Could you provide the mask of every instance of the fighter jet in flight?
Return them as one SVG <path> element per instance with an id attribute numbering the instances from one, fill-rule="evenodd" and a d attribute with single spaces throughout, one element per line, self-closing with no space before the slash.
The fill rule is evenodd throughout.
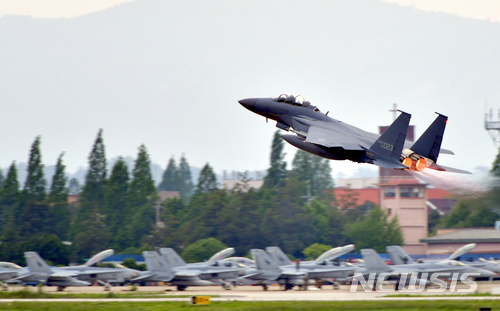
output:
<path id="1" fill-rule="evenodd" d="M 436 163 L 440 153 L 453 154 L 453 152 L 440 148 L 448 116 L 440 114 L 416 142 L 406 141 L 406 135 L 411 115 L 402 111 L 400 115 L 382 135 L 371 133 L 329 117 L 328 113 L 323 113 L 301 95 L 282 94 L 273 98 L 249 98 L 240 100 L 239 103 L 247 109 L 268 119 L 275 120 L 278 128 L 295 134 L 282 134 L 282 138 L 297 148 L 328 159 L 337 160 L 349 160 L 354 162 L 375 164 L 381 167 L 404 170 L 419 171 L 427 169 L 471 174 L 466 171 L 443 166 Z"/>

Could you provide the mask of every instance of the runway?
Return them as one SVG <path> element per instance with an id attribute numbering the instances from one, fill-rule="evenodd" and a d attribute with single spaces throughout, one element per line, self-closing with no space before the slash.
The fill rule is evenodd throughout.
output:
<path id="1" fill-rule="evenodd" d="M 77 302 L 148 302 L 155 301 L 159 302 L 168 301 L 190 301 L 189 297 L 181 298 L 177 296 L 218 296 L 209 298 L 213 301 L 333 301 L 403 301 L 426 300 L 500 300 L 500 296 L 460 296 L 460 294 L 447 291 L 436 296 L 429 296 L 437 293 L 420 292 L 417 297 L 385 297 L 391 294 L 399 294 L 388 292 L 365 292 L 359 287 L 357 292 L 350 292 L 350 286 L 345 285 L 334 291 L 331 286 L 324 286 L 321 290 L 313 287 L 304 291 L 283 291 L 277 286 L 270 286 L 268 291 L 264 291 L 258 286 L 241 286 L 231 290 L 225 290 L 218 286 L 198 287 L 190 287 L 185 291 L 177 291 L 174 287 L 160 286 L 139 287 L 135 293 L 164 292 L 152 298 L 64 298 L 64 292 L 58 293 L 54 287 L 47 287 L 43 290 L 48 293 L 60 294 L 62 298 L 38 299 L 0 299 L 0 303 L 9 303 L 18 301 L 33 302 L 49 302 L 53 301 L 64 302 L 70 301 Z M 89 287 L 70 287 L 65 289 L 65 293 L 105 293 L 102 286 L 93 286 Z M 489 293 L 492 287 L 500 287 L 500 283 L 479 284 L 476 293 Z M 114 287 L 110 290 L 114 293 L 126 293 L 129 287 Z M 10 292 L 17 289 L 11 287 Z"/>

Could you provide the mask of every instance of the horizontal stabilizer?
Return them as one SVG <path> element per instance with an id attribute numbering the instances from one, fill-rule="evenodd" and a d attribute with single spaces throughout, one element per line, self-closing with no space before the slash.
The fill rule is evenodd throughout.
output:
<path id="1" fill-rule="evenodd" d="M 156 274 L 150 273 L 146 274 L 145 274 L 135 278 L 130 281 L 135 282 L 142 281 L 154 276 Z"/>
<path id="2" fill-rule="evenodd" d="M 455 173 L 468 174 L 472 174 L 472 173 L 468 171 L 450 167 L 445 166 L 436 164 L 437 163 L 434 163 L 429 166 L 427 166 L 427 168 L 439 171 L 443 171 Z"/>

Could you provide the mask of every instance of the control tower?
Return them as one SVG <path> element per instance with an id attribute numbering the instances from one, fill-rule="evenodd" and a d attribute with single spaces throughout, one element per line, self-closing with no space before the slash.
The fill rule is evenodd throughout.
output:
<path id="1" fill-rule="evenodd" d="M 485 113 L 485 120 L 484 125 L 486 130 L 487 130 L 496 146 L 498 149 L 500 146 L 500 108 L 498 111 L 497 118 L 498 119 L 494 120 L 493 113 L 493 109 L 490 109 L 489 113 Z"/>

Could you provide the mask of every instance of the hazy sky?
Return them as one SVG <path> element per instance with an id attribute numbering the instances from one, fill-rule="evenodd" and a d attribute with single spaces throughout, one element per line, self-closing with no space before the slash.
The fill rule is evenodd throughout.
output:
<path id="1" fill-rule="evenodd" d="M 102 10 L 117 4 L 133 1 L 134 0 L 0 0 L 0 16 L 7 15 L 29 15 L 36 18 L 70 18 Z M 458 16 L 479 19 L 489 19 L 492 21 L 500 22 L 500 1 L 494 0 L 380 0 L 387 2 L 396 3 L 406 6 L 412 6 L 419 9 L 454 14 Z"/>
<path id="2" fill-rule="evenodd" d="M 200 1 L 196 19 L 190 20 L 192 10 L 181 1 L 168 1 L 172 8 L 159 1 L 138 1 L 0 0 L 0 25 L 21 28 L 18 32 L 2 29 L 2 38 L 7 39 L 13 51 L 0 48 L 5 57 L 0 62 L 0 93 L 5 114 L 0 126 L 1 132 L 17 131 L 16 137 L 4 137 L 0 165 L 4 169 L 13 161 L 26 162 L 34 137 L 42 134 L 42 151 L 44 164 L 54 164 L 60 152 L 66 151 L 65 162 L 70 173 L 87 164 L 87 157 L 99 128 L 103 128 L 108 157 L 135 156 L 140 143 L 145 143 L 154 162 L 165 166 L 171 154 L 178 158 L 184 151 L 191 165 L 200 167 L 208 160 L 219 174 L 224 170 L 261 170 L 267 168 L 271 141 L 275 127 L 237 104 L 238 99 L 250 97 L 272 97 L 284 92 L 300 92 L 332 117 L 375 133 L 378 125 L 388 125 L 392 119 L 392 103 L 413 114 L 411 124 L 416 125 L 417 137 L 433 121 L 435 110 L 451 116 L 442 147 L 456 151 L 456 156 L 443 156 L 440 164 L 471 170 L 478 166 L 489 167 L 497 151 L 483 127 L 485 96 L 493 108 L 500 108 L 500 99 L 488 82 L 495 86 L 498 78 L 495 61 L 485 65 L 480 52 L 496 53 L 493 36 L 497 28 L 488 22 L 464 22 L 456 16 L 500 22 L 500 1 L 386 1 L 416 8 L 403 8 L 376 0 L 362 2 L 370 8 L 359 7 L 362 18 L 369 19 L 371 6 L 379 9 L 371 27 L 348 16 L 332 16 L 343 1 L 317 1 L 310 5 L 304 1 L 271 1 L 269 5 L 260 1 L 232 2 L 227 14 L 224 0 L 214 0 L 214 9 Z M 376 169 L 372 166 L 331 161 L 333 172 L 350 175 L 354 169 Z M 383 24 L 389 18 L 398 25 L 408 26 L 409 35 L 394 32 L 394 24 Z M 260 13 L 268 19 L 247 28 L 241 27 L 240 20 L 252 23 Z M 5 15 L 29 15 L 35 18 L 67 18 L 67 20 L 35 20 L 9 17 Z M 393 12 L 416 19 L 411 21 L 399 21 Z M 288 13 L 267 24 L 273 12 Z M 464 77 L 468 84 L 454 84 L 456 75 Z M 443 12 L 456 15 L 423 13 L 418 9 Z M 287 145 L 288 161 L 297 150 Z M 40 25 L 46 33 L 33 32 L 33 25 Z M 355 15 L 357 7 L 346 5 L 348 13 Z M 436 29 L 420 27 L 428 19 Z M 154 12 L 157 3 L 166 11 Z M 453 51 L 465 59 L 453 59 Z M 141 9 L 142 16 L 136 16 L 135 8 Z M 460 25 L 459 31 L 446 25 Z M 484 59 L 493 61 L 492 55 L 484 55 Z M 41 116 L 47 116 L 44 123 L 37 120 Z M 276 37 L 288 41 L 277 44 Z M 344 42 L 342 48 L 335 46 L 336 42 Z M 238 17 L 248 11 L 254 15 Z M 51 30 L 60 37 L 50 37 Z M 476 29 L 489 31 L 485 35 Z M 374 86 L 379 79 L 383 85 Z M 102 68 L 86 70 L 93 66 Z"/>

